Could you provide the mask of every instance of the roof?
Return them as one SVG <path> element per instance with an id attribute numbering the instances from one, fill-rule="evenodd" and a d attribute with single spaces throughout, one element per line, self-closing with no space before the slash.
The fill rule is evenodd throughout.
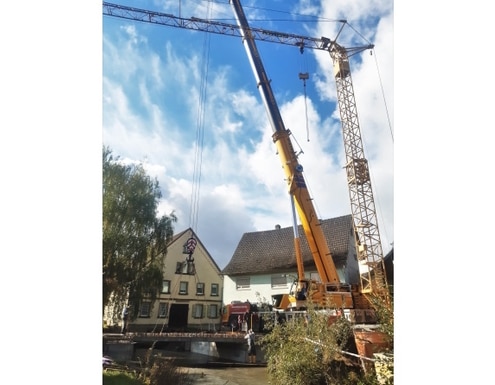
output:
<path id="1" fill-rule="evenodd" d="M 216 270 L 220 273 L 221 270 L 206 248 L 197 235 L 190 227 L 174 235 L 171 241 L 167 246 L 168 247 L 169 247 L 176 242 L 177 242 L 188 232 L 191 234 L 188 236 L 194 238 L 203 250 L 206 255 Z"/>
<path id="2" fill-rule="evenodd" d="M 289 269 L 297 268 L 294 247 L 294 234 L 292 227 L 265 231 L 244 233 L 230 261 L 221 273 L 229 276 L 257 274 L 287 271 Z M 336 266 L 341 266 L 346 262 L 352 233 L 352 215 L 347 215 L 339 217 L 320 221 L 324 233 Z M 302 226 L 300 224 L 299 231 L 302 255 L 304 266 L 311 267 L 315 266 Z"/>

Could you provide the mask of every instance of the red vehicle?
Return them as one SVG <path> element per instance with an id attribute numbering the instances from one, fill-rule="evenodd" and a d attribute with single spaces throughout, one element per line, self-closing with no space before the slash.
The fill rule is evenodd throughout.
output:
<path id="1" fill-rule="evenodd" d="M 256 304 L 252 304 L 248 301 L 244 302 L 236 301 L 231 302 L 233 303 L 227 305 L 223 307 L 222 312 L 222 326 L 228 327 L 232 330 L 242 330 L 242 326 L 245 321 L 247 329 L 253 329 L 258 330 L 259 325 L 259 321 L 258 308 Z"/>

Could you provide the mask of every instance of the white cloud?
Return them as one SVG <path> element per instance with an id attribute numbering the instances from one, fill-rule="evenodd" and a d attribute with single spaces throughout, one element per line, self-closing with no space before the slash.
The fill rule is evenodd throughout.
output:
<path id="1" fill-rule="evenodd" d="M 202 85 L 204 69 L 202 46 L 204 36 L 200 34 L 192 49 L 185 46 L 188 39 L 181 39 L 180 31 L 166 34 L 156 47 L 151 36 L 139 36 L 145 32 L 152 33 L 150 28 L 126 28 L 127 33 L 108 27 L 104 37 L 104 57 L 103 100 L 104 106 L 103 139 L 116 155 L 145 162 L 150 174 L 157 177 L 164 194 L 159 212 L 166 214 L 174 211 L 179 219 L 175 231 L 180 231 L 194 224 L 196 232 L 221 268 L 226 265 L 244 232 L 271 229 L 277 224 L 291 226 L 292 222 L 289 196 L 264 107 L 261 103 L 252 72 L 238 74 L 239 68 L 246 68 L 247 56 L 240 57 L 240 65 L 233 60 L 236 54 L 218 61 L 218 46 L 213 52 L 208 71 L 208 85 Z M 303 150 L 299 157 L 305 171 L 305 177 L 319 215 L 323 218 L 350 214 L 350 207 L 343 166 L 344 156 L 338 114 L 330 100 L 337 100 L 329 53 L 315 52 L 319 65 L 310 80 L 319 92 L 304 99 L 300 86 L 291 93 L 282 90 L 291 84 L 277 78 L 277 87 L 286 99 L 278 104 L 286 126 L 292 131 L 294 148 Z M 393 148 L 374 58 L 364 53 L 362 63 L 353 68 L 353 79 L 365 146 L 376 190 L 377 209 L 383 210 L 384 229 L 389 243 L 393 241 Z M 387 17 L 379 26 L 376 36 L 376 55 L 393 125 L 393 104 L 392 17 Z M 345 2 L 346 11 L 352 16 L 363 15 L 359 7 L 351 7 Z M 199 134 L 205 140 L 199 159 L 196 146 Z M 365 8 L 388 7 L 388 3 L 373 2 Z M 201 170 L 200 183 L 193 183 L 193 172 Z M 199 198 L 196 207 L 191 198 L 196 192 Z M 331 10 L 323 8 L 323 15 L 330 18 Z M 238 86 L 238 79 L 247 87 Z M 196 215 L 198 222 L 190 220 Z"/>

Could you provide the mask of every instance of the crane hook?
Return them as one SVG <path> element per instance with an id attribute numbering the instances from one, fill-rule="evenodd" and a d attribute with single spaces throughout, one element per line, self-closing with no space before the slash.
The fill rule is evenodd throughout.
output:
<path id="1" fill-rule="evenodd" d="M 304 42 L 297 42 L 296 44 L 299 48 L 301 54 L 305 53 L 304 52 Z"/>
<path id="2" fill-rule="evenodd" d="M 306 80 L 309 79 L 309 75 L 306 71 L 306 73 L 299 73 L 299 79 L 303 80 L 304 94 L 305 108 L 306 122 L 307 140 L 309 143 L 309 137 L 308 118 L 307 103 L 306 84 Z"/>

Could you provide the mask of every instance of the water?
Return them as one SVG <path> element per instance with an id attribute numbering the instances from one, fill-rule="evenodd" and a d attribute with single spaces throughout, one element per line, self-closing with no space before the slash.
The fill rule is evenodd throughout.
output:
<path id="1" fill-rule="evenodd" d="M 210 385 L 269 385 L 266 367 L 255 367 L 244 367 L 210 368 L 194 368 L 188 367 L 183 369 L 189 372 L 196 379 L 195 384 Z"/>
<path id="2" fill-rule="evenodd" d="M 195 378 L 195 384 L 202 385 L 269 385 L 266 365 L 253 365 L 237 363 L 219 362 L 211 362 L 212 358 L 204 355 L 187 352 L 174 351 L 155 349 L 155 352 L 163 357 L 171 359 L 186 372 Z M 143 359 L 148 349 L 135 349 L 136 356 Z"/>

